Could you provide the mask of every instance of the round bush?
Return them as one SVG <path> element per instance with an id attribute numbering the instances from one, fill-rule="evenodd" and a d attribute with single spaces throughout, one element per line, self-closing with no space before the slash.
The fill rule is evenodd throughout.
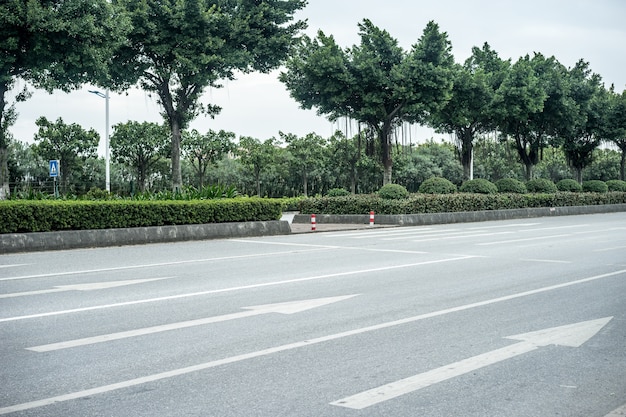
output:
<path id="1" fill-rule="evenodd" d="M 349 196 L 350 194 L 350 192 L 342 188 L 332 188 L 334 189 L 330 189 L 327 194 L 328 197 L 336 197 Z"/>
<path id="2" fill-rule="evenodd" d="M 451 194 L 457 192 L 457 187 L 450 181 L 444 178 L 436 177 L 431 177 L 423 182 L 420 186 L 418 191 L 421 193 L 432 194 Z"/>
<path id="3" fill-rule="evenodd" d="M 559 191 L 568 192 L 578 192 L 582 191 L 582 186 L 576 181 L 572 179 L 562 179 L 556 184 L 557 188 Z"/>
<path id="4" fill-rule="evenodd" d="M 616 180 L 610 180 L 606 182 L 609 191 L 620 192 L 626 192 L 626 181 Z"/>
<path id="5" fill-rule="evenodd" d="M 534 179 L 527 182 L 526 185 L 527 191 L 533 193 L 556 193 L 557 189 L 556 185 L 551 181 L 547 179 Z"/>
<path id="6" fill-rule="evenodd" d="M 496 185 L 500 193 L 514 193 L 523 194 L 527 193 L 527 189 L 523 182 L 516 179 L 510 178 L 504 178 L 497 181 Z"/>
<path id="7" fill-rule="evenodd" d="M 608 188 L 607 184 L 603 181 L 597 180 L 590 180 L 588 181 L 584 181 L 582 187 L 583 191 L 588 192 L 604 193 L 608 192 Z"/>
<path id="8" fill-rule="evenodd" d="M 396 200 L 397 199 L 403 199 L 408 197 L 409 193 L 405 187 L 401 185 L 397 184 L 385 184 L 378 192 L 379 196 L 384 199 Z"/>
<path id="9" fill-rule="evenodd" d="M 464 182 L 460 187 L 459 191 L 466 193 L 493 194 L 497 194 L 498 190 L 497 186 L 491 182 L 485 179 L 472 179 Z"/>

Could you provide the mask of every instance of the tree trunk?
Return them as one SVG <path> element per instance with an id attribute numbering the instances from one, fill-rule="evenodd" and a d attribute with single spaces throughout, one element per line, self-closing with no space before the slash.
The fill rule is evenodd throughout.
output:
<path id="1" fill-rule="evenodd" d="M 180 159 L 181 128 L 179 121 L 175 118 L 170 119 L 171 131 L 171 151 L 172 173 L 172 189 L 174 193 L 180 192 L 182 188 L 182 177 Z"/>
<path id="2" fill-rule="evenodd" d="M 622 149 L 621 155 L 620 168 L 620 180 L 624 181 L 625 180 L 625 176 L 626 156 L 626 149 Z"/>
<path id="3" fill-rule="evenodd" d="M 308 197 L 308 177 L 305 171 L 303 174 L 303 186 L 304 196 L 305 198 Z"/>
<path id="4" fill-rule="evenodd" d="M 379 130 L 379 137 L 382 147 L 382 160 L 384 168 L 383 185 L 390 184 L 392 183 L 392 172 L 393 162 L 391 154 L 392 147 L 391 138 L 392 129 L 390 123 L 385 122 L 381 130 Z"/>
<path id="5" fill-rule="evenodd" d="M 9 179 L 8 162 L 8 147 L 0 145 L 0 200 L 8 199 L 10 195 Z M 0 141 L 1 144 L 4 141 Z"/>
<path id="6" fill-rule="evenodd" d="M 456 130 L 456 134 L 457 140 L 460 146 L 459 153 L 461 163 L 463 167 L 463 179 L 466 180 L 472 179 L 472 166 L 473 136 L 473 132 L 471 128 L 465 128 L 463 129 Z"/>

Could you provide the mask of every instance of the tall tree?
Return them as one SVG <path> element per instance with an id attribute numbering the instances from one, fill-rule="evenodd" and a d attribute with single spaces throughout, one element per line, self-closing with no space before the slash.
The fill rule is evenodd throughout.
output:
<path id="1" fill-rule="evenodd" d="M 113 7 L 108 0 L 3 0 L 0 4 L 0 199 L 6 198 L 8 191 L 7 163 L 8 129 L 17 117 L 14 104 L 7 101 L 7 95 L 20 78 L 50 92 L 57 88 L 68 92 L 86 82 L 96 82 L 107 79 L 106 69 L 113 50 L 125 40 L 125 34 L 129 28 L 128 20 Z M 29 93 L 24 89 L 15 96 L 17 101 L 29 99 Z"/>
<path id="2" fill-rule="evenodd" d="M 568 77 L 570 96 L 573 105 L 571 111 L 571 122 L 561 126 L 561 136 L 563 140 L 563 149 L 571 167 L 575 169 L 578 181 L 582 183 L 582 170 L 591 163 L 593 152 L 604 138 L 603 136 L 606 132 L 609 102 L 609 95 L 603 84 L 600 76 L 592 72 L 587 62 L 580 60 L 569 72 Z"/>
<path id="3" fill-rule="evenodd" d="M 511 62 L 501 60 L 496 52 L 492 50 L 489 44 L 485 43 L 482 48 L 472 47 L 472 56 L 468 58 L 463 66 L 456 65 L 453 72 L 454 80 L 451 98 L 439 111 L 433 113 L 429 119 L 429 124 L 438 131 L 454 134 L 460 159 L 464 172 L 464 179 L 469 179 L 471 170 L 473 146 L 474 141 L 477 134 L 495 130 L 496 124 L 493 105 L 496 92 L 502 81 Z"/>
<path id="4" fill-rule="evenodd" d="M 519 157 L 525 168 L 525 175 L 527 180 L 532 178 L 532 167 L 538 163 L 542 144 L 542 138 L 538 136 L 532 121 L 534 117 L 543 111 L 545 101 L 548 96 L 540 79 L 535 72 L 535 65 L 527 54 L 512 65 L 496 93 L 494 104 L 499 127 L 503 134 L 513 137 Z"/>
<path id="5" fill-rule="evenodd" d="M 33 146 L 34 152 L 46 161 L 55 159 L 60 161 L 60 175 L 63 192 L 68 192 L 70 184 L 73 178 L 79 176 L 83 164 L 87 158 L 95 158 L 97 155 L 97 149 L 99 141 L 99 135 L 94 129 L 84 130 L 79 124 L 65 124 L 62 118 L 58 118 L 55 122 L 48 121 L 45 117 L 41 117 L 35 122 L 39 128 L 37 133 L 34 138 L 36 145 Z"/>
<path id="6" fill-rule="evenodd" d="M 276 153 L 276 141 L 273 137 L 262 142 L 258 139 L 250 137 L 240 137 L 237 152 L 243 165 L 251 172 L 255 183 L 255 189 L 257 196 L 261 197 L 261 176 L 264 171 L 269 169 L 275 158 Z"/>
<path id="7" fill-rule="evenodd" d="M 190 163 L 197 176 L 197 184 L 200 188 L 204 187 L 204 182 L 206 178 L 208 168 L 215 164 L 229 153 L 235 150 L 234 141 L 235 137 L 234 133 L 221 130 L 217 132 L 210 130 L 204 135 L 194 129 L 183 133 L 183 141 L 182 146 L 183 154 Z"/>
<path id="8" fill-rule="evenodd" d="M 169 152 L 169 140 L 168 129 L 163 125 L 156 124 L 156 123 L 130 121 L 125 123 L 121 123 L 114 126 L 110 144 L 113 159 L 117 162 L 126 165 L 134 172 L 139 191 L 144 191 L 146 187 L 146 180 L 154 170 L 161 159 L 167 156 Z"/>
<path id="9" fill-rule="evenodd" d="M 306 25 L 303 21 L 292 22 L 294 13 L 305 6 L 305 0 L 166 0 L 162 1 L 128 0 L 112 0 L 121 5 L 131 14 L 133 26 L 129 45 L 120 49 L 115 60 L 115 73 L 121 81 L 133 75 L 141 88 L 156 95 L 171 131 L 172 169 L 172 186 L 175 191 L 182 186 L 180 159 L 182 130 L 199 114 L 216 115 L 220 110 L 217 106 L 203 104 L 200 99 L 207 87 L 220 87 L 219 80 L 234 79 L 235 71 L 249 72 L 254 71 L 267 72 L 281 64 L 290 51 L 296 36 Z"/>
<path id="10" fill-rule="evenodd" d="M 620 179 L 625 181 L 626 155 L 626 89 L 620 94 L 615 93 L 612 87 L 609 92 L 609 100 L 610 104 L 607 119 L 607 124 L 605 128 L 605 137 L 619 148 L 621 152 L 620 165 Z"/>
<path id="11" fill-rule="evenodd" d="M 327 115 L 332 121 L 342 117 L 348 117 L 366 125 L 377 133 L 381 145 L 384 170 L 383 184 L 390 183 L 392 179 L 392 145 L 394 129 L 405 121 L 424 122 L 426 116 L 447 101 L 452 85 L 450 70 L 453 64 L 450 43 L 445 32 L 440 32 L 438 25 L 433 22 L 428 23 L 421 37 L 409 52 L 405 52 L 388 32 L 377 27 L 368 19 L 359 24 L 361 43 L 345 50 L 339 47 L 332 36 L 326 36 L 321 30 L 315 39 L 305 37 L 294 55 L 287 62 L 287 71 L 280 74 L 280 80 L 285 84 L 291 95 L 305 109 L 317 108 L 317 113 Z"/>
<path id="12" fill-rule="evenodd" d="M 311 133 L 303 137 L 299 137 L 293 134 L 285 134 L 281 132 L 281 138 L 287 145 L 287 149 L 293 158 L 292 165 L 301 181 L 304 197 L 308 197 L 309 185 L 309 181 L 314 174 L 316 170 L 323 166 L 323 162 L 324 148 L 326 144 L 326 140 L 317 134 Z"/>

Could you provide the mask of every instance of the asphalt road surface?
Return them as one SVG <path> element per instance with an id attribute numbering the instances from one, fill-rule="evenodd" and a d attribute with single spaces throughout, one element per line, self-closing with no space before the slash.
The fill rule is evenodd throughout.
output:
<path id="1" fill-rule="evenodd" d="M 626 213 L 460 224 L 315 233 L 268 237 L 8 255 L 0 255 L 0 415 L 49 417 L 130 416 L 172 417 L 189 416 L 297 416 L 520 416 L 611 417 L 626 414 Z"/>

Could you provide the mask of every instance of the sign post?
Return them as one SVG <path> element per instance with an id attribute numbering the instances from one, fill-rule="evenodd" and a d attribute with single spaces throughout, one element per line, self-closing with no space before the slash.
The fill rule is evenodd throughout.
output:
<path id="1" fill-rule="evenodd" d="M 50 160 L 49 163 L 49 176 L 53 178 L 54 184 L 54 192 L 55 198 L 59 197 L 58 189 L 57 178 L 59 175 L 59 167 L 60 165 L 59 160 Z"/>

